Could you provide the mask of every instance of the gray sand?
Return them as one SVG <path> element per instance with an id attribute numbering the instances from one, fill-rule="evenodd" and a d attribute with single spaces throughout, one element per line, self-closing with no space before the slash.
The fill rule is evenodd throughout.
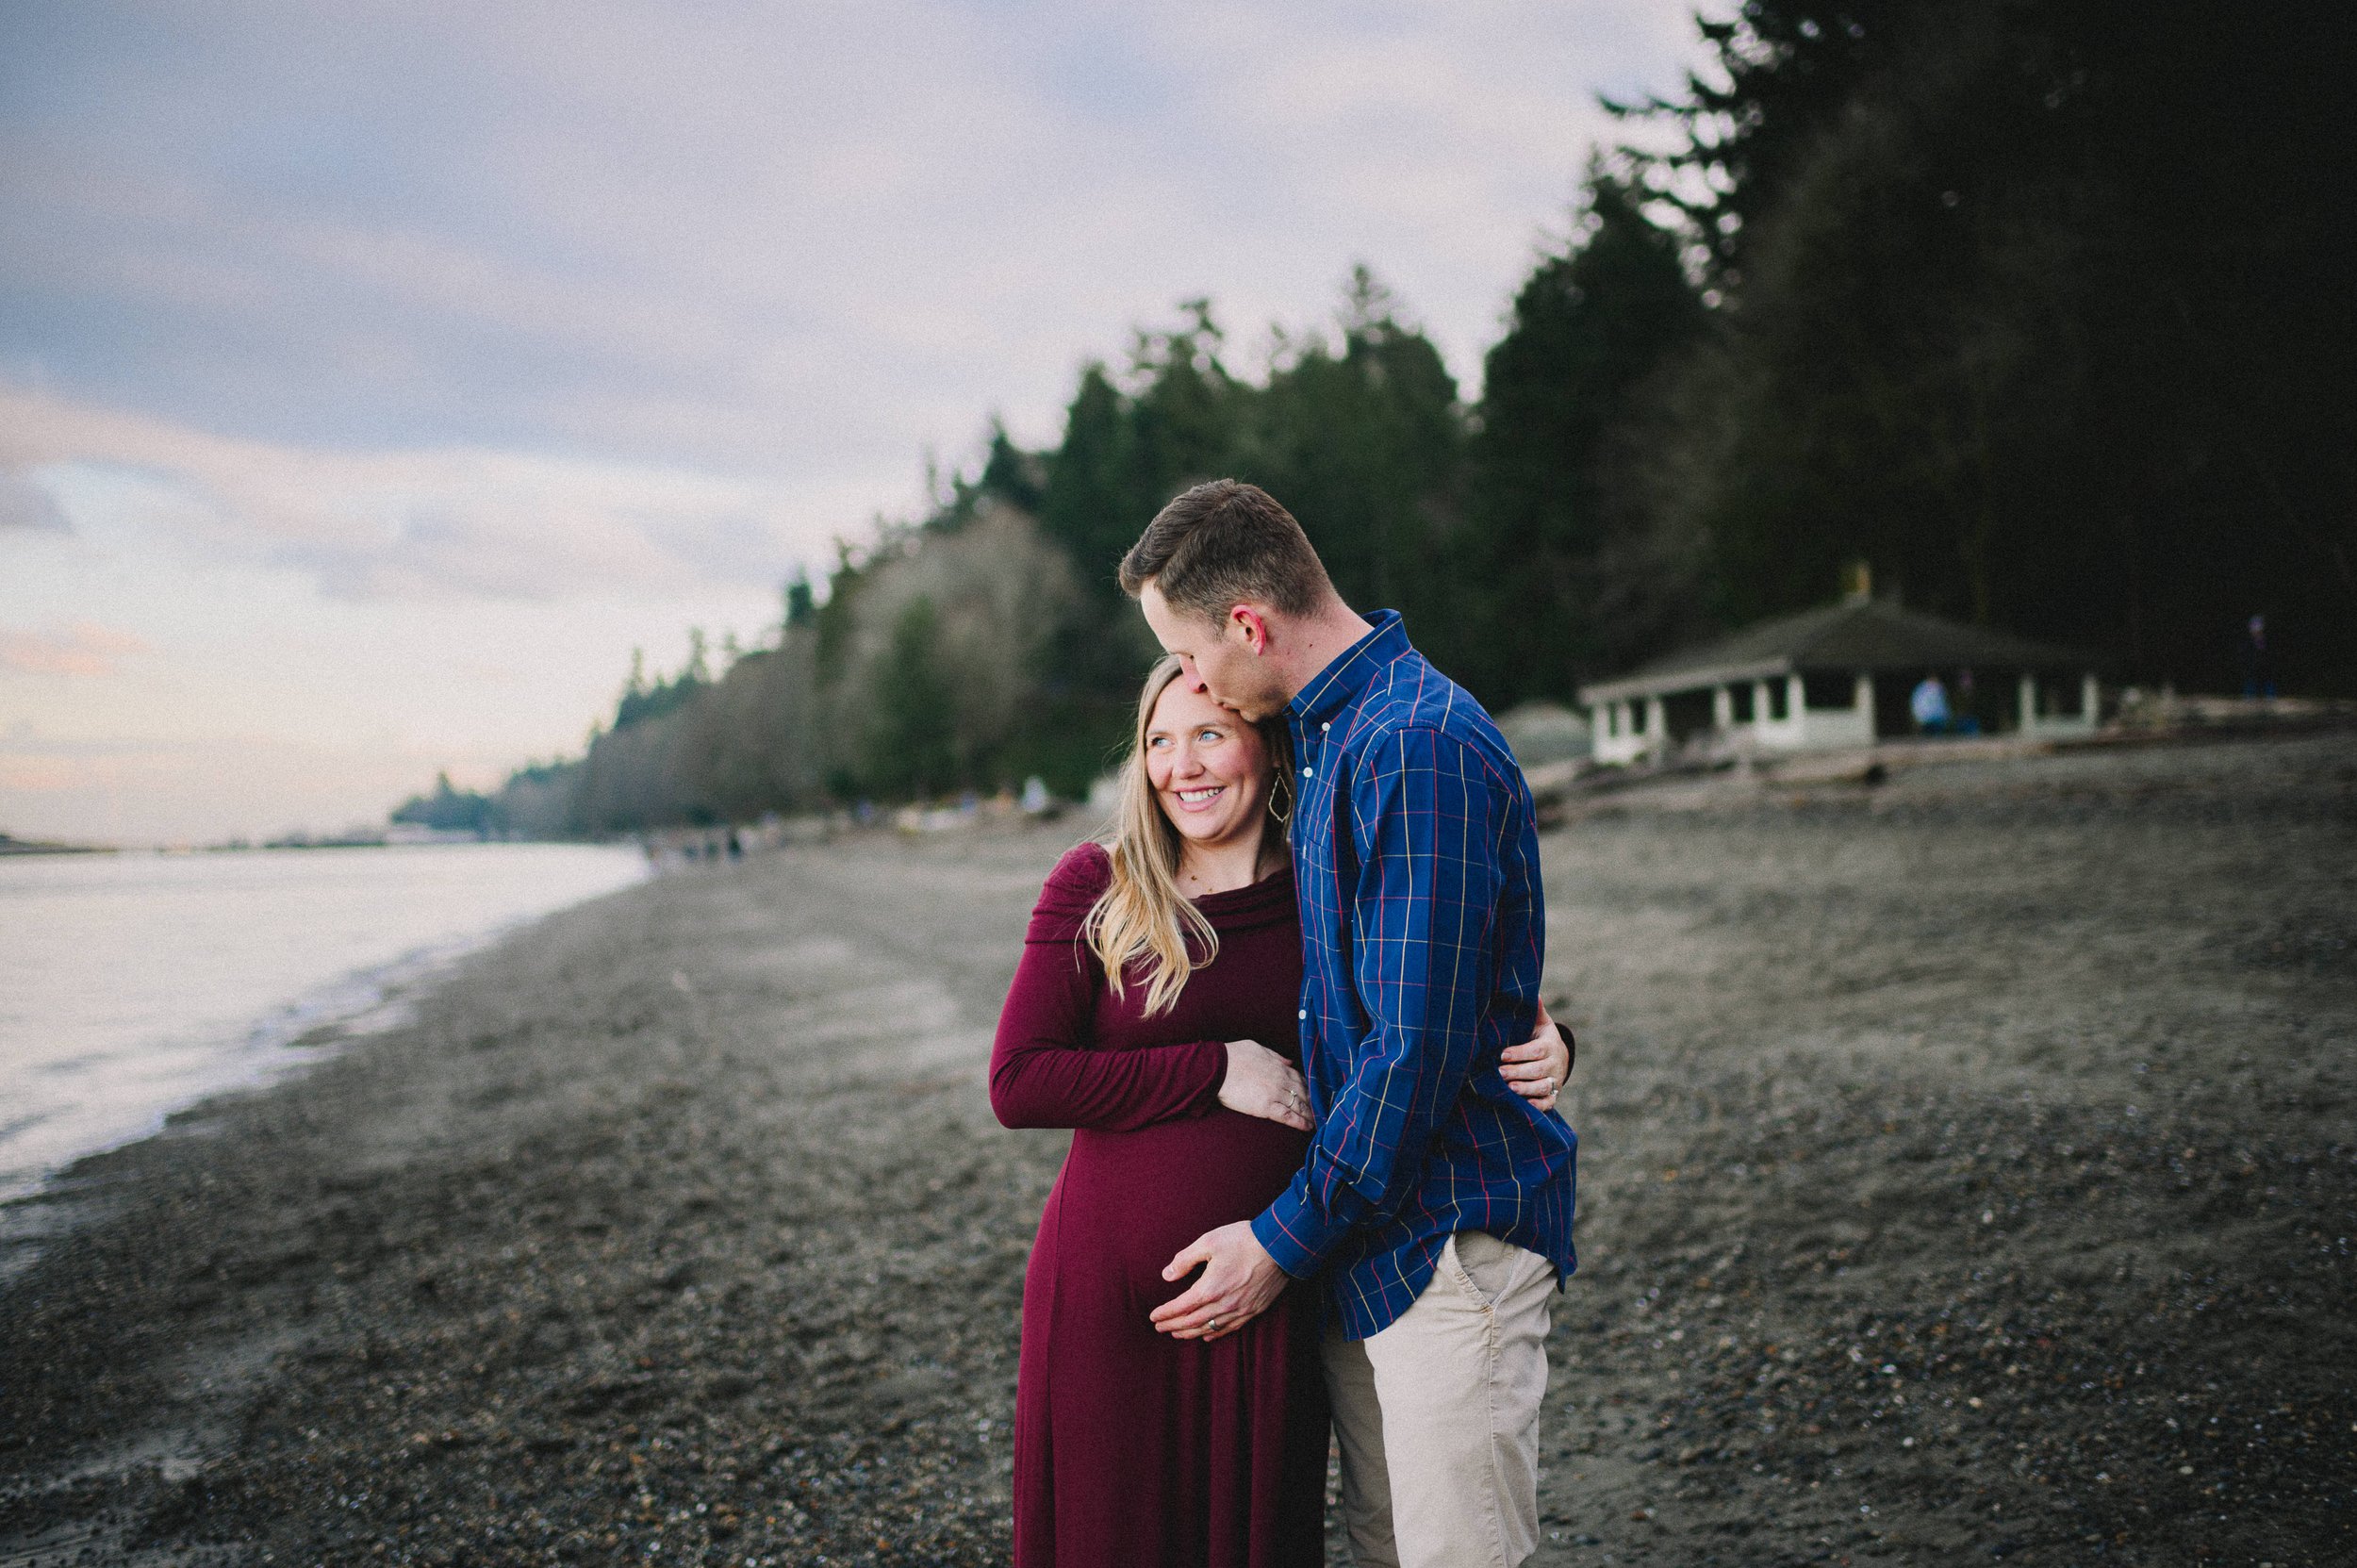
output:
<path id="1" fill-rule="evenodd" d="M 2357 1349 L 2349 1307 L 2356 1229 L 2357 736 L 2326 736 L 1915 770 L 1878 789 L 1633 794 L 1547 836 L 1551 993 L 1581 1026 L 1582 1060 L 1566 1108 L 1582 1135 L 1582 1272 L 1558 1299 L 1543 1494 L 1546 1563 L 2339 1563 L 2357 1559 Z M 847 840 L 669 878 L 562 915 L 468 964 L 401 1029 L 280 1089 L 219 1102 L 161 1138 L 87 1163 L 13 1228 L 71 1227 L 0 1290 L 0 1561 L 1001 1561 L 1020 1268 L 1063 1139 L 995 1127 L 980 1073 L 1027 907 L 1070 823 L 1024 833 Z"/>

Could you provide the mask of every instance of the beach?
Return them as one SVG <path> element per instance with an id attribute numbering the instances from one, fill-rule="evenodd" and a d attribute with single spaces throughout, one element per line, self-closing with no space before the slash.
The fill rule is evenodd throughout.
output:
<path id="1" fill-rule="evenodd" d="M 0 861 L 0 1204 L 38 1188 L 46 1175 L 80 1157 L 153 1133 L 168 1114 L 220 1093 L 272 1081 L 401 1015 L 404 996 L 431 984 L 451 959 L 556 909 L 644 879 L 647 860 L 631 846 L 466 842 L 428 845 L 24 856 Z M 0 1216 L 0 1279 L 10 1265 L 8 1219 Z"/>
<path id="2" fill-rule="evenodd" d="M 2337 733 L 1910 768 L 1881 782 L 1625 792 L 1575 804 L 1542 840 L 1549 915 L 1548 996 L 1582 1041 L 1563 1111 L 1581 1135 L 1580 1271 L 1558 1298 L 1542 1456 L 1541 1563 L 2342 1563 L 2357 1554 L 2357 736 Z M 994 1021 L 1040 878 L 1087 824 L 1063 821 L 911 836 L 871 832 L 681 871 L 563 912 L 466 959 L 399 1024 L 274 1088 L 219 1098 L 149 1139 L 86 1161 L 10 1220 L 45 1243 L 0 1291 L 0 1562 L 996 1562 L 1003 1560 L 1022 1264 L 1064 1139 L 997 1127 L 982 1081 Z"/>

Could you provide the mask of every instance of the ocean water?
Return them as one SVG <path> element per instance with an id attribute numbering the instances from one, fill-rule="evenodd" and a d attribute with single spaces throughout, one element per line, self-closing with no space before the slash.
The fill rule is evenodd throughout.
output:
<path id="1" fill-rule="evenodd" d="M 287 851 L 0 857 L 0 1200 L 24 1195 L 73 1159 L 155 1132 L 170 1113 L 221 1090 L 268 1081 L 400 1016 L 400 992 L 458 955 L 527 920 L 643 879 L 646 862 L 634 848 L 485 844 Z"/>

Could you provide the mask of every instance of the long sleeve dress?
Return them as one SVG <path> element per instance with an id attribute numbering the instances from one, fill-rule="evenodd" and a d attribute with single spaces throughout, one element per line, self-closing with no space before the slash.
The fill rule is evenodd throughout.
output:
<path id="1" fill-rule="evenodd" d="M 1191 1282 L 1165 1283 L 1160 1272 L 1179 1249 L 1216 1226 L 1255 1216 L 1286 1187 L 1306 1156 L 1306 1134 L 1219 1106 L 1228 1039 L 1249 1038 L 1291 1057 L 1296 1053 L 1301 952 L 1291 872 L 1195 901 L 1221 937 L 1216 959 L 1193 974 L 1171 1013 L 1144 1016 L 1144 983 L 1129 983 L 1116 1002 L 1080 927 L 1111 874 L 1105 850 L 1088 843 L 1065 854 L 1045 884 L 998 1028 L 990 1073 L 993 1106 L 1006 1126 L 1075 1128 L 1065 1164 L 1047 1202 L 1026 1276 L 1014 1436 L 1014 1560 L 1018 1568 L 1275 1568 L 1319 1563 L 1328 1420 L 1319 1356 L 1320 1309 L 1315 1287 L 1296 1282 L 1245 1329 L 1208 1344 L 1158 1334 L 1148 1313 Z"/>

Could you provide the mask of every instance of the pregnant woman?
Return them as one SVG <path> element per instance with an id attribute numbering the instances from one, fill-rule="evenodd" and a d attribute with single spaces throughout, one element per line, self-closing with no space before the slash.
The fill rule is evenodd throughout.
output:
<path id="1" fill-rule="evenodd" d="M 1026 1279 L 1014 1441 L 1014 1559 L 1017 1568 L 1093 1568 L 1096 1565 L 1247 1568 L 1319 1563 L 1328 1425 L 1319 1350 L 1321 1304 L 1315 1288 L 1295 1287 L 1241 1330 L 1197 1342 L 1157 1334 L 1148 1313 L 1184 1287 L 1161 1276 L 1171 1257 L 1212 1227 L 1255 1215 L 1284 1189 L 1305 1159 L 1310 1124 L 1295 1055 L 1302 955 L 1284 829 L 1290 772 L 1281 720 L 1258 728 L 1193 689 L 1167 658 L 1147 678 L 1113 831 L 1063 855 L 1044 886 L 999 1026 L 990 1072 L 993 1107 L 1006 1126 L 1076 1129 L 1065 1164 L 1046 1205 Z M 1545 1109 L 1568 1067 L 1567 1051 L 1542 1015 L 1539 1037 L 1506 1053 L 1508 1081 Z"/>

